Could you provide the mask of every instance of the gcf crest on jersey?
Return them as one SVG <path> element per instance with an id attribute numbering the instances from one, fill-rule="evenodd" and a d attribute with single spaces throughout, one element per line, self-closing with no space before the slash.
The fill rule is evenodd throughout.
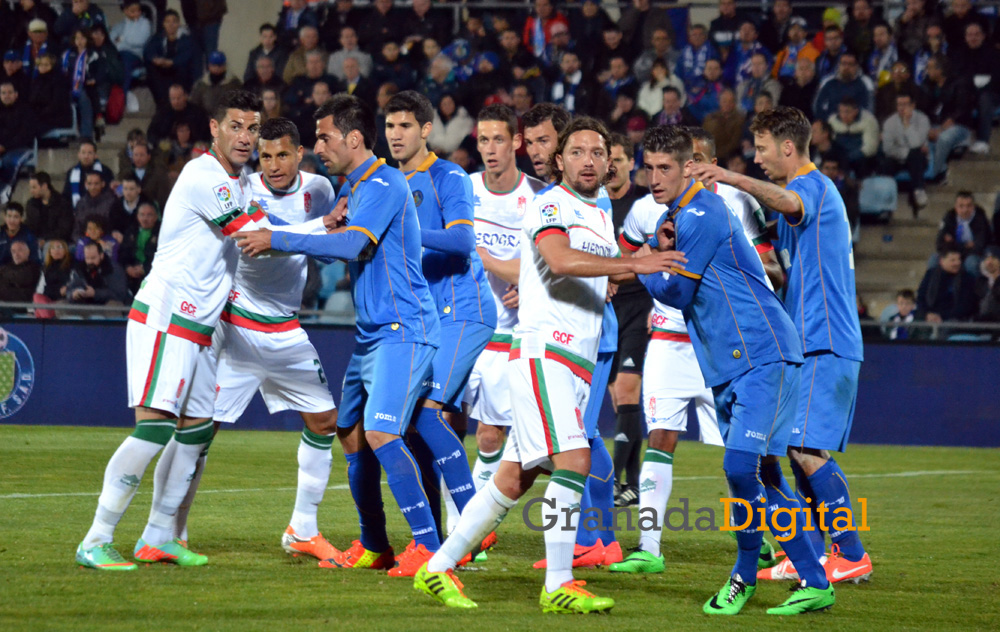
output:
<path id="1" fill-rule="evenodd" d="M 31 393 L 35 379 L 35 372 L 32 357 L 24 343 L 17 337 L 0 328 L 0 419 L 7 418 L 15 414 L 23 407 Z"/>
<path id="2" fill-rule="evenodd" d="M 518 216 L 523 217 L 526 211 L 527 207 L 527 201 L 525 196 L 519 196 L 517 202 L 517 208 Z"/>
<path id="3" fill-rule="evenodd" d="M 416 207 L 420 207 L 424 199 L 424 196 L 421 190 L 413 191 L 413 196 L 414 202 Z"/>
<path id="4" fill-rule="evenodd" d="M 543 225 L 558 224 L 560 220 L 559 215 L 559 208 L 557 204 L 553 203 L 545 204 L 541 209 L 541 220 Z"/>
<path id="5" fill-rule="evenodd" d="M 310 214 L 311 210 L 311 193 L 307 191 L 303 195 L 304 206 L 304 210 L 306 215 Z"/>
<path id="6" fill-rule="evenodd" d="M 237 203 L 231 185 L 228 183 L 224 183 L 217 186 L 213 189 L 216 198 L 223 212 L 225 212 L 237 207 Z"/>

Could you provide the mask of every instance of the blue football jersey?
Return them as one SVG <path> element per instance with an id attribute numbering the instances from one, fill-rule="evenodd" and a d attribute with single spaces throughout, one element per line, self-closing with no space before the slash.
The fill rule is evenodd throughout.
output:
<path id="1" fill-rule="evenodd" d="M 604 313 L 602 323 L 601 337 L 599 341 L 598 350 L 599 353 L 617 352 L 618 348 L 618 336 L 619 330 L 617 317 L 611 302 L 609 300 L 605 305 Z M 606 188 L 602 186 L 599 190 L 597 198 L 597 207 L 604 211 L 610 218 L 613 212 L 610 198 L 607 193 Z"/>
<path id="2" fill-rule="evenodd" d="M 805 353 L 829 351 L 841 357 L 858 361 L 863 361 L 863 350 L 859 319 L 856 304 L 856 289 L 851 230 L 844 203 L 834 183 L 811 163 L 794 175 L 786 189 L 796 194 L 802 203 L 803 217 L 794 225 L 786 218 L 778 222 L 779 236 L 779 251 L 788 272 L 785 294 L 785 304 L 798 331 Z"/>
<path id="3" fill-rule="evenodd" d="M 744 233 L 741 221 L 722 199 L 695 180 L 657 223 L 670 219 L 674 222 L 677 250 L 683 252 L 688 260 L 684 270 L 673 276 L 663 274 L 640 277 L 653 297 L 682 311 L 707 386 L 712 387 L 726 383 L 760 365 L 775 362 L 803 363 L 802 349 L 793 324 L 780 300 L 770 288 L 759 256 Z M 692 293 L 680 289 L 691 281 L 696 283 Z"/>
<path id="4" fill-rule="evenodd" d="M 443 320 L 479 322 L 495 329 L 497 322 L 496 307 L 481 259 L 474 249 L 466 257 L 423 248 L 422 267 L 436 305 L 438 317 Z M 405 174 L 411 190 L 419 218 L 421 228 L 435 230 L 447 229 L 459 224 L 466 224 L 472 229 L 474 225 L 474 216 L 472 183 L 466 172 L 454 163 L 440 159 L 433 152 L 417 169 Z"/>

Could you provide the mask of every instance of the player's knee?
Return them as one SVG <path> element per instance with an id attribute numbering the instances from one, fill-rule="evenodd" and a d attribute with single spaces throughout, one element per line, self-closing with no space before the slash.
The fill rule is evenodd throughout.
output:
<path id="1" fill-rule="evenodd" d="M 649 433 L 648 442 L 648 447 L 657 450 L 672 453 L 675 451 L 679 435 L 679 432 L 660 429 L 656 429 Z"/>
<path id="2" fill-rule="evenodd" d="M 641 375 L 628 373 L 620 373 L 615 383 L 615 399 L 618 405 L 635 405 L 640 403 L 641 397 Z"/>
<path id="3" fill-rule="evenodd" d="M 324 436 L 332 434 L 337 431 L 337 424 L 338 414 L 336 408 L 331 410 L 319 413 L 315 413 L 303 414 L 304 421 L 307 428 L 312 432 Z"/>
<path id="4" fill-rule="evenodd" d="M 503 444 L 504 436 L 502 429 L 495 426 L 480 423 L 476 433 L 477 445 L 480 452 L 489 453 L 494 453 L 500 450 Z"/>
<path id="5" fill-rule="evenodd" d="M 583 476 L 587 476 L 590 472 L 591 466 L 590 450 L 589 449 L 575 449 L 553 455 L 552 460 L 556 469 L 572 471 Z"/>
<path id="6" fill-rule="evenodd" d="M 727 450 L 724 456 L 723 468 L 727 479 L 734 490 L 744 489 L 748 486 L 757 486 L 757 481 L 760 458 L 758 454 L 737 450 Z"/>

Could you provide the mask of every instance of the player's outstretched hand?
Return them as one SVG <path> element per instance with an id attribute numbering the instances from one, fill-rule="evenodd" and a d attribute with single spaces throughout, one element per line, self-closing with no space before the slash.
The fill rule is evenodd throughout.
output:
<path id="1" fill-rule="evenodd" d="M 632 270 L 635 274 L 640 275 L 653 274 L 661 272 L 674 273 L 679 269 L 684 269 L 684 265 L 688 260 L 684 257 L 684 253 L 679 251 L 673 250 L 663 252 L 650 250 L 648 255 L 643 256 L 643 250 L 641 250 L 631 259 L 632 265 Z"/>
<path id="2" fill-rule="evenodd" d="M 735 174 L 717 165 L 709 163 L 695 163 L 692 167 L 691 176 L 706 185 L 711 185 L 717 182 L 721 182 L 727 184 L 731 184 L 731 179 Z"/>
<path id="3" fill-rule="evenodd" d="M 256 231 L 238 232 L 234 234 L 237 244 L 246 255 L 253 257 L 270 250 L 271 246 L 271 238 L 272 232 L 267 229 L 260 229 Z"/>
<path id="4" fill-rule="evenodd" d="M 505 307 L 509 309 L 515 309 L 519 307 L 519 293 L 517 285 L 508 285 L 506 292 L 502 298 L 502 302 Z"/>
<path id="5" fill-rule="evenodd" d="M 334 208 L 324 218 L 324 227 L 330 232 L 345 225 L 347 220 L 348 208 L 347 197 L 342 197 L 337 202 Z"/>

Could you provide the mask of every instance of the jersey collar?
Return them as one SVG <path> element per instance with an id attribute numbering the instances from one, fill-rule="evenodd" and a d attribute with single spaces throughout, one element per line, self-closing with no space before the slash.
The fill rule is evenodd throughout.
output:
<path id="1" fill-rule="evenodd" d="M 231 179 L 238 179 L 240 174 L 230 172 L 223 164 L 219 156 L 216 152 L 214 146 L 208 151 L 208 154 L 215 158 L 224 169 Z"/>
<path id="2" fill-rule="evenodd" d="M 300 171 L 298 175 L 297 181 L 293 187 L 286 190 L 282 190 L 274 188 L 269 184 L 263 174 L 264 173 L 260 173 L 261 184 L 273 195 L 277 197 L 281 197 L 295 193 L 299 191 L 303 183 L 303 177 Z"/>
<path id="3" fill-rule="evenodd" d="M 500 196 L 509 194 L 516 190 L 520 186 L 524 179 L 524 173 L 518 168 L 518 177 L 513 187 L 506 191 L 495 191 L 489 188 L 489 187 L 486 183 L 486 174 L 484 171 L 482 176 L 483 180 L 483 185 L 486 190 L 492 194 Z"/>
<path id="4" fill-rule="evenodd" d="M 351 193 L 355 191 L 358 185 L 369 177 L 380 167 L 387 162 L 383 159 L 377 159 L 373 155 L 351 173 L 347 175 L 348 182 L 351 186 Z"/>
<path id="5" fill-rule="evenodd" d="M 816 165 L 811 161 L 805 165 L 798 170 L 788 179 L 788 183 L 800 176 L 805 175 L 813 171 L 816 171 L 817 169 Z"/>
<path id="6" fill-rule="evenodd" d="M 428 156 L 425 159 L 416 169 L 406 174 L 406 179 L 409 180 L 414 175 L 419 172 L 424 172 L 428 171 L 432 164 L 438 160 L 438 158 L 434 152 L 429 152 Z"/>
<path id="7" fill-rule="evenodd" d="M 685 206 L 689 204 L 695 195 L 699 192 L 705 189 L 704 185 L 700 182 L 696 180 L 692 180 L 692 182 L 678 200 L 673 208 L 670 210 L 669 215 L 672 219 Z"/>
<path id="8" fill-rule="evenodd" d="M 565 182 L 562 182 L 556 186 L 591 207 L 597 207 L 596 199 L 591 199 L 583 196 L 568 186 Z"/>

